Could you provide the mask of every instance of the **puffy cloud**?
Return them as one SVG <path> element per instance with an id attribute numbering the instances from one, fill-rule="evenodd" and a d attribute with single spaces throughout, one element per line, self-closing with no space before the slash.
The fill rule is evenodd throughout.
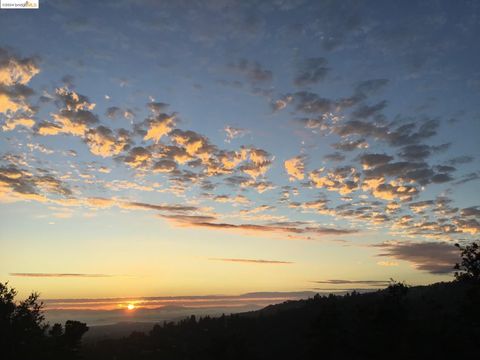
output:
<path id="1" fill-rule="evenodd" d="M 300 65 L 295 76 L 294 81 L 295 86 L 305 86 L 315 84 L 324 79 L 328 73 L 329 69 L 327 66 L 327 60 L 321 56 L 316 58 L 309 58 L 304 60 Z"/>
<path id="2" fill-rule="evenodd" d="M 103 166 L 102 166 L 97 170 L 101 173 L 107 174 L 111 172 L 111 169 L 107 167 Z"/>
<path id="3" fill-rule="evenodd" d="M 345 151 L 352 151 L 358 149 L 365 149 L 369 147 L 369 146 L 365 139 L 357 139 L 359 140 L 345 141 L 340 142 L 332 145 L 335 149 Z"/>
<path id="4" fill-rule="evenodd" d="M 124 111 L 123 113 L 122 109 L 116 106 L 115 106 L 107 108 L 105 114 L 106 116 L 111 119 L 115 119 L 123 115 Z"/>
<path id="5" fill-rule="evenodd" d="M 266 191 L 274 189 L 275 185 L 271 182 L 267 181 L 257 181 L 248 177 L 238 175 L 232 176 L 225 178 L 226 184 L 233 187 L 251 188 L 255 190 L 259 193 L 262 193 Z"/>
<path id="6" fill-rule="evenodd" d="M 40 152 L 44 154 L 53 154 L 54 152 L 55 151 L 41 144 L 29 143 L 28 143 L 27 146 L 30 150 L 31 152 L 36 151 Z"/>
<path id="7" fill-rule="evenodd" d="M 266 191 L 271 190 L 275 188 L 275 186 L 272 182 L 266 181 L 249 181 L 247 182 L 242 184 L 242 186 L 247 187 L 249 187 L 255 189 L 258 193 L 262 193 Z"/>
<path id="8" fill-rule="evenodd" d="M 335 105 L 333 101 L 329 99 L 323 98 L 318 95 L 314 93 L 305 91 L 300 91 L 302 92 L 297 92 L 293 95 L 296 108 L 296 110 L 301 111 L 305 113 L 311 114 L 320 113 L 327 113 L 331 111 Z"/>
<path id="9" fill-rule="evenodd" d="M 153 114 L 158 115 L 159 115 L 164 112 L 168 108 L 169 104 L 164 103 L 160 102 L 151 102 L 146 104 L 148 108 Z"/>
<path id="10" fill-rule="evenodd" d="M 168 159 L 161 159 L 154 164 L 152 170 L 155 172 L 166 173 L 170 173 L 176 170 L 177 170 L 177 164 L 175 161 Z"/>
<path id="11" fill-rule="evenodd" d="M 458 230 L 464 233 L 472 235 L 475 235 L 480 233 L 480 223 L 477 219 L 471 218 L 459 218 L 457 217 L 452 220 L 453 224 L 457 226 Z"/>
<path id="12" fill-rule="evenodd" d="M 424 159 L 428 157 L 433 153 L 446 150 L 450 145 L 450 143 L 446 143 L 438 146 L 431 146 L 423 144 L 418 144 L 408 145 L 402 148 L 400 152 L 399 151 L 399 156 L 410 161 L 418 161 Z"/>
<path id="13" fill-rule="evenodd" d="M 274 112 L 277 111 L 279 111 L 287 107 L 287 105 L 291 103 L 293 99 L 293 96 L 289 95 L 286 95 L 276 100 L 271 103 L 271 107 Z"/>
<path id="14" fill-rule="evenodd" d="M 37 176 L 32 179 L 34 183 L 37 187 L 48 193 L 66 196 L 72 195 L 72 191 L 60 180 L 51 175 L 40 175 L 42 176 Z"/>
<path id="15" fill-rule="evenodd" d="M 366 105 L 362 105 L 355 110 L 352 114 L 352 117 L 358 119 L 365 119 L 371 117 L 373 117 L 380 114 L 381 111 L 387 106 L 387 102 L 385 100 L 371 106 Z"/>
<path id="16" fill-rule="evenodd" d="M 378 124 L 360 120 L 350 120 L 334 126 L 332 131 L 343 137 L 355 135 L 363 137 L 369 137 L 384 141 L 393 146 L 403 146 L 417 143 L 422 140 L 429 138 L 435 135 L 439 126 L 439 120 L 426 118 L 415 122 L 406 123 L 396 127 Z M 372 115 L 371 110 L 365 108 L 361 112 L 356 114 L 356 118 L 364 118 Z"/>
<path id="17" fill-rule="evenodd" d="M 115 136 L 112 130 L 104 126 L 100 126 L 96 128 L 88 130 L 85 135 L 85 141 L 89 147 L 91 152 L 95 155 L 103 157 L 109 157 L 117 155 L 126 149 L 130 143 L 130 136 L 129 132 L 123 129 L 117 130 L 117 134 Z"/>
<path id="18" fill-rule="evenodd" d="M 293 158 L 289 159 L 284 162 L 284 166 L 289 176 L 290 181 L 301 180 L 305 179 L 304 178 L 304 172 L 305 168 L 304 161 L 304 157 L 300 156 L 298 156 Z"/>
<path id="19" fill-rule="evenodd" d="M 193 131 L 185 131 L 178 129 L 174 129 L 170 135 L 172 142 L 182 147 L 191 158 L 196 157 L 200 158 L 203 162 L 207 162 L 213 155 L 217 148 L 210 144 L 208 138 Z"/>
<path id="20" fill-rule="evenodd" d="M 88 205 L 95 208 L 108 208 L 114 206 L 116 202 L 114 199 L 110 199 L 97 197 L 90 197 L 92 198 L 88 198 L 85 200 L 87 204 Z"/>
<path id="21" fill-rule="evenodd" d="M 309 211 L 313 210 L 319 213 L 327 214 L 331 213 L 331 209 L 328 209 L 327 205 L 329 201 L 326 199 L 322 198 L 322 199 L 315 200 L 302 203 L 291 202 L 289 206 L 293 208 L 297 208 L 298 207 L 303 209 Z"/>
<path id="22" fill-rule="evenodd" d="M 56 88 L 56 98 L 64 107 L 60 109 L 58 113 L 51 114 L 54 122 L 43 122 L 38 125 L 37 129 L 37 133 L 41 135 L 55 135 L 61 133 L 69 134 L 74 136 L 78 136 L 83 138 L 90 129 L 90 127 L 99 122 L 98 117 L 91 112 L 90 110 L 94 109 L 95 104 L 90 102 L 87 97 L 65 88 Z"/>
<path id="23" fill-rule="evenodd" d="M 243 204 L 248 204 L 249 202 L 248 198 L 242 195 L 231 196 L 227 195 L 218 195 L 213 197 L 213 200 L 217 202 L 224 203 Z"/>
<path id="24" fill-rule="evenodd" d="M 423 159 L 431 155 L 430 148 L 428 145 L 420 145 L 416 144 L 414 145 L 409 145 L 403 148 L 399 154 L 399 156 L 408 160 L 414 161 L 418 159 Z"/>
<path id="25" fill-rule="evenodd" d="M 246 174 L 250 176 L 254 179 L 258 177 L 263 176 L 267 171 L 269 167 L 270 163 L 264 162 L 266 163 L 259 164 L 253 163 L 249 163 L 241 166 L 240 169 L 242 171 Z"/>
<path id="26" fill-rule="evenodd" d="M 131 190 L 145 191 L 149 192 L 155 190 L 155 185 L 157 184 L 146 184 L 136 179 L 136 181 L 120 180 L 113 180 L 104 184 L 105 187 L 114 191 Z"/>
<path id="27" fill-rule="evenodd" d="M 376 189 L 377 187 L 385 182 L 385 178 L 383 177 L 379 177 L 375 178 L 371 177 L 364 180 L 362 184 L 362 190 L 366 191 L 370 191 Z"/>
<path id="28" fill-rule="evenodd" d="M 127 155 L 118 158 L 129 166 L 133 168 L 145 168 L 150 162 L 152 158 L 152 155 L 150 151 L 143 147 L 135 147 L 130 149 Z"/>
<path id="29" fill-rule="evenodd" d="M 92 113 L 90 111 L 82 110 L 75 111 L 71 110 L 62 110 L 56 114 L 51 114 L 59 131 L 57 132 L 83 137 L 88 130 L 90 126 L 95 124 L 98 122 L 98 118 Z M 46 135 L 43 133 L 39 130 L 40 135 Z"/>
<path id="30" fill-rule="evenodd" d="M 476 217 L 480 217 L 480 206 L 471 206 L 473 207 L 463 208 L 461 211 L 461 215 L 465 217 L 471 217 L 469 216 Z"/>
<path id="31" fill-rule="evenodd" d="M 229 64 L 230 68 L 243 74 L 250 82 L 254 83 L 258 83 L 270 81 L 273 79 L 273 73 L 269 70 L 264 69 L 258 62 L 251 62 L 245 59 L 242 59 L 234 63 Z"/>
<path id="32" fill-rule="evenodd" d="M 28 58 L 22 58 L 10 52 L 6 49 L 0 47 L 0 112 L 10 116 L 19 111 L 28 113 L 32 112 L 30 107 L 26 102 L 26 98 L 33 94 L 33 90 L 26 86 L 34 76 L 38 74 L 40 70 L 37 63 L 37 59 L 32 57 Z"/>
<path id="33" fill-rule="evenodd" d="M 96 104 L 90 102 L 86 96 L 79 94 L 65 87 L 61 88 L 56 88 L 56 96 L 57 100 L 61 102 L 65 107 L 65 109 L 72 112 L 85 111 L 93 110 L 95 108 Z"/>
<path id="34" fill-rule="evenodd" d="M 153 147 L 149 147 L 155 157 L 170 159 L 174 160 L 177 164 L 183 164 L 196 159 L 192 155 L 188 154 L 185 148 L 174 145 L 164 145 L 158 144 Z"/>
<path id="35" fill-rule="evenodd" d="M 415 213 L 422 213 L 427 209 L 433 206 L 436 203 L 432 200 L 428 200 L 426 201 L 422 201 L 411 203 L 409 205 L 410 209 Z"/>
<path id="36" fill-rule="evenodd" d="M 392 177 L 402 182 L 415 182 L 419 184 L 424 185 L 434 182 L 442 182 L 450 180 L 441 177 L 439 178 L 435 176 L 440 174 L 437 174 L 431 169 L 427 163 L 423 162 L 409 162 L 402 161 L 398 162 L 382 164 L 375 167 L 367 169 L 364 173 L 367 178 Z"/>
<path id="37" fill-rule="evenodd" d="M 350 221 L 368 221 L 368 226 L 393 224 L 391 230 L 408 236 L 437 237 L 443 232 L 449 236 L 476 235 L 479 230 L 475 207 L 459 210 L 449 206 L 442 207 L 435 202 L 427 207 L 418 202 L 409 204 L 425 185 L 450 181 L 456 166 L 474 159 L 467 156 L 432 165 L 426 162 L 429 155 L 445 150 L 449 144 L 434 146 L 424 144 L 424 140 L 434 136 L 439 126 L 439 119 L 423 118 L 406 119 L 399 116 L 389 122 L 380 115 L 387 102 L 367 102 L 369 96 L 377 94 L 387 83 L 387 79 L 373 79 L 356 84 L 352 95 L 335 100 L 324 98 L 312 92 L 302 91 L 281 96 L 272 106 L 278 111 L 292 102 L 297 111 L 306 113 L 309 118 L 295 119 L 316 134 L 326 135 L 336 138 L 333 146 L 338 152 L 324 156 L 325 161 L 343 161 L 346 157 L 343 151 L 358 151 L 371 145 L 379 153 L 365 153 L 350 157 L 360 163 L 342 167 L 321 169 L 305 174 L 304 157 L 289 158 L 283 164 L 291 180 L 311 180 L 299 189 L 286 190 L 287 195 L 297 194 L 312 185 L 319 189 L 338 192 L 345 203 L 328 208 L 328 198 L 304 202 L 293 202 L 284 197 L 279 200 L 283 205 L 302 212 L 312 212 Z M 142 123 L 134 126 L 135 132 L 130 133 L 125 130 L 114 130 L 98 124 L 98 117 L 91 112 L 95 106 L 87 97 L 65 88 L 59 88 L 52 99 L 59 108 L 50 121 L 37 124 L 35 128 L 39 135 L 69 134 L 80 137 L 94 155 L 105 157 L 115 156 L 117 161 L 137 170 L 135 181 L 101 181 L 107 190 L 171 191 L 176 194 L 198 188 L 206 192 L 202 198 L 220 202 L 249 203 L 245 196 L 212 195 L 212 190 L 228 185 L 247 194 L 250 189 L 260 193 L 277 187 L 265 177 L 274 160 L 274 156 L 259 148 L 241 147 L 231 151 L 219 149 L 205 136 L 194 131 L 175 129 L 176 113 L 166 114 L 168 104 L 151 101 L 146 105 L 152 115 Z M 82 206 L 103 208 L 116 207 L 132 209 L 147 209 L 169 212 L 163 216 L 186 226 L 192 221 L 199 227 L 263 233 L 274 233 L 311 236 L 308 224 L 285 225 L 289 219 L 268 214 L 264 217 L 248 216 L 248 209 L 235 212 L 245 224 L 222 222 L 217 218 L 192 214 L 189 218 L 175 214 L 160 205 L 122 202 L 117 199 L 78 200 Z M 54 196 L 70 197 L 69 188 L 62 192 L 61 186 L 44 174 L 30 175 L 4 172 L 1 185 L 2 194 L 41 201 L 61 201 Z M 297 85 L 306 86 L 321 81 L 326 72 L 326 62 L 318 59 L 302 63 L 303 68 L 297 74 Z M 248 61 L 234 66 L 254 84 L 269 80 L 262 67 Z M 29 112 L 15 118 L 8 118 L 3 126 L 3 130 L 12 130 L 19 126 L 34 127 L 34 120 Z M 226 143 L 248 132 L 244 129 L 225 126 Z M 109 117 L 119 117 L 125 110 L 117 106 L 106 109 Z M 82 172 L 75 181 L 93 182 L 93 175 Z M 151 142 L 130 149 L 134 136 Z M 384 153 L 378 142 L 391 146 L 384 151 L 398 155 L 401 161 L 394 161 L 394 157 Z M 27 96 L 32 92 L 16 84 L 14 90 Z M 254 206 L 252 196 L 251 213 L 261 212 L 263 208 Z M 464 181 L 474 180 L 478 173 L 464 175 Z M 152 173 L 163 181 L 148 183 Z M 17 184 L 6 176 L 19 176 Z M 370 201 L 368 192 L 377 198 Z M 16 161 L 28 161 L 19 157 Z M 71 173 L 66 179 L 74 179 Z M 405 213 L 413 213 L 410 219 Z M 366 193 L 358 195 L 361 189 Z M 269 223 L 258 225 L 260 221 Z"/>
<path id="38" fill-rule="evenodd" d="M 255 179 L 258 177 L 263 176 L 268 170 L 272 162 L 273 157 L 266 151 L 261 149 L 255 148 L 250 148 L 245 150 L 250 161 L 239 167 L 241 171 Z"/>
<path id="39" fill-rule="evenodd" d="M 12 98 L 0 89 L 0 113 L 15 112 L 26 109 L 25 108 L 25 106 L 16 102 L 12 100 Z"/>
<path id="40" fill-rule="evenodd" d="M 248 152 L 250 158 L 252 162 L 258 165 L 264 164 L 265 163 L 271 161 L 271 155 L 266 151 L 261 149 L 255 148 L 250 148 Z"/>
<path id="41" fill-rule="evenodd" d="M 246 129 L 231 127 L 233 126 L 226 126 L 224 129 L 226 136 L 225 142 L 230 143 L 233 139 L 245 136 L 246 134 L 250 133 L 250 131 Z"/>
<path id="42" fill-rule="evenodd" d="M 224 169 L 229 171 L 232 170 L 241 163 L 241 162 L 246 160 L 247 156 L 247 151 L 243 149 L 239 150 L 241 151 L 219 151 L 216 155 L 219 162 L 223 168 Z"/>
<path id="43" fill-rule="evenodd" d="M 0 167 L 0 201 L 4 201 L 11 202 L 11 201 L 32 200 L 42 202 L 48 201 L 48 196 L 57 196 L 68 197 L 72 195 L 72 191 L 67 186 L 64 182 L 49 174 L 33 174 L 29 171 L 12 165 L 8 166 Z"/>
<path id="44" fill-rule="evenodd" d="M 15 117 L 13 118 L 7 118 L 7 119 L 4 125 L 2 125 L 2 130 L 5 131 L 9 131 L 14 130 L 17 126 L 21 126 L 29 128 L 33 127 L 35 123 L 35 120 L 31 118 L 25 117 Z"/>
<path id="45" fill-rule="evenodd" d="M 105 113 L 106 117 L 113 120 L 122 117 L 126 119 L 130 120 L 134 119 L 136 115 L 134 111 L 133 110 L 128 108 L 124 109 L 121 108 L 116 106 L 108 107 Z"/>
<path id="46" fill-rule="evenodd" d="M 372 190 L 372 194 L 377 198 L 385 200 L 392 200 L 399 199 L 403 201 L 410 201 L 418 192 L 418 188 L 411 186 L 406 186 L 400 185 L 400 186 L 389 184 L 382 183 Z"/>
<path id="47" fill-rule="evenodd" d="M 431 179 L 431 182 L 436 183 L 444 183 L 453 180 L 453 178 L 450 174 L 444 173 L 437 173 L 439 174 L 434 174 Z"/>
<path id="48" fill-rule="evenodd" d="M 32 57 L 30 58 L 21 58 L 11 53 L 7 50 L 3 48 L 0 48 L 0 85 L 9 86 L 20 84 L 25 85 L 29 83 L 32 78 L 40 72 L 37 59 Z"/>
<path id="49" fill-rule="evenodd" d="M 393 157 L 385 154 L 364 154 L 359 157 L 360 161 L 363 166 L 364 169 L 369 169 L 380 165 L 384 165 L 393 160 Z"/>
<path id="50" fill-rule="evenodd" d="M 315 187 L 326 189 L 330 191 L 335 191 L 344 196 L 359 188 L 359 177 L 355 168 L 346 166 L 333 169 L 327 172 L 323 169 L 313 171 L 309 174 L 309 178 Z"/>
<path id="51" fill-rule="evenodd" d="M 15 167 L 11 166 L 13 167 L 4 167 L 0 168 L 0 176 L 1 176 L 7 179 L 17 179 L 21 178 L 24 174 L 24 173 Z"/>
<path id="52" fill-rule="evenodd" d="M 161 138 L 169 133 L 173 129 L 175 122 L 175 114 L 170 115 L 162 113 L 146 120 L 147 129 L 148 128 L 143 140 L 152 140 L 157 144 Z"/>

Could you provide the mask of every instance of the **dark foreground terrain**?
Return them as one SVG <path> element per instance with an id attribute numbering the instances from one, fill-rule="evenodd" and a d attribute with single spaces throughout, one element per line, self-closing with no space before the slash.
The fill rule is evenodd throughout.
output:
<path id="1" fill-rule="evenodd" d="M 257 311 L 215 318 L 208 317 L 197 319 L 193 316 L 178 323 L 167 323 L 156 325 L 148 332 L 134 332 L 129 336 L 119 339 L 101 340 L 83 345 L 80 355 L 86 359 L 303 359 L 430 359 L 454 358 L 459 359 L 477 358 L 480 348 L 480 289 L 477 282 L 452 282 L 410 288 L 400 283 L 394 283 L 386 289 L 374 293 L 320 296 L 305 300 L 287 302 Z"/>
<path id="2" fill-rule="evenodd" d="M 134 331 L 130 335 L 118 338 L 92 338 L 82 343 L 82 337 L 89 329 L 85 323 L 69 320 L 63 325 L 46 323 L 38 294 L 34 293 L 24 300 L 16 302 L 16 290 L 0 282 L 0 358 L 10 360 L 76 359 L 103 360 L 133 360 L 164 359 L 168 360 L 289 359 L 369 359 L 477 359 L 480 352 L 480 244 L 473 243 L 464 247 L 456 245 L 461 252 L 462 262 L 455 265 L 455 281 L 424 286 L 410 287 L 392 280 L 386 289 L 370 293 L 359 294 L 355 292 L 341 296 L 321 296 L 269 306 L 261 310 L 214 318 L 206 317 L 197 319 L 193 316 L 175 323 L 171 322 L 155 325 L 148 331 Z"/>

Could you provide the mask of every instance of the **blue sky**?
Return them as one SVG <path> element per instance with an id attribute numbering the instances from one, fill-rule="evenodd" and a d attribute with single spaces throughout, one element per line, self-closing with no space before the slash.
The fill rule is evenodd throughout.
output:
<path id="1" fill-rule="evenodd" d="M 39 289 L 45 297 L 152 296 L 162 295 L 233 294 L 252 291 L 289 291 L 350 287 L 352 282 L 366 289 L 369 281 L 393 278 L 417 284 L 451 279 L 451 269 L 457 258 L 453 243 L 473 241 L 480 231 L 479 208 L 480 60 L 480 5 L 475 2 L 426 1 L 418 2 L 374 1 L 123 1 L 41 1 L 39 10 L 0 10 L 0 175 L 1 251 L 0 280 L 9 280 L 23 292 Z"/>

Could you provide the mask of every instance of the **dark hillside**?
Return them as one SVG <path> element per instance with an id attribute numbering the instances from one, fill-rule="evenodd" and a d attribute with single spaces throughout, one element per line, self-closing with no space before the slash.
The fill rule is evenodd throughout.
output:
<path id="1" fill-rule="evenodd" d="M 320 296 L 305 300 L 293 301 L 268 307 L 258 311 L 216 318 L 188 318 L 176 324 L 172 323 L 157 325 L 148 333 L 133 332 L 129 337 L 117 340 L 104 340 L 84 347 L 84 356 L 88 359 L 318 359 L 377 359 L 384 358 L 397 359 L 444 358 L 447 354 L 460 359 L 476 356 L 480 348 L 480 318 L 479 307 L 480 299 L 478 286 L 468 282 L 451 282 L 409 288 L 400 283 L 394 283 L 389 288 L 374 293 Z"/>

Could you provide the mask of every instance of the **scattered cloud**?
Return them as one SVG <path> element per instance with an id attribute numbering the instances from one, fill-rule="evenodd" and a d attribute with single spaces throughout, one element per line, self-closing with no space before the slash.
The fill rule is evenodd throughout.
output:
<path id="1" fill-rule="evenodd" d="M 450 115 L 437 116 L 427 108 L 411 107 L 404 111 L 395 100 L 396 83 L 385 74 L 376 78 L 344 77 L 328 51 L 352 49 L 347 42 L 374 31 L 357 13 L 354 6 L 344 9 L 348 19 L 332 10 L 332 5 L 318 5 L 315 21 L 306 21 L 296 29 L 303 34 L 314 34 L 326 52 L 323 57 L 299 58 L 283 79 L 277 72 L 281 67 L 258 56 L 258 61 L 243 59 L 228 64 L 208 64 L 206 75 L 218 70 L 229 78 L 216 81 L 237 96 L 253 96 L 260 106 L 269 107 L 263 115 L 269 119 L 256 129 L 256 119 L 248 123 L 249 129 L 216 123 L 215 127 L 203 126 L 202 119 L 175 107 L 181 103 L 166 92 L 162 103 L 149 95 L 149 103 L 132 104 L 137 95 L 146 97 L 150 92 L 140 89 L 125 102 L 113 103 L 118 94 L 95 100 L 76 89 L 74 76 L 64 76 L 59 87 L 30 88 L 32 81 L 40 72 L 39 58 L 20 56 L 11 50 L 0 48 L 0 99 L 1 127 L 9 148 L 0 159 L 0 202 L 37 201 L 48 207 L 50 216 L 63 218 L 75 215 L 74 206 L 93 213 L 110 208 L 157 211 L 160 217 L 175 225 L 256 234 L 273 234 L 293 238 L 311 239 L 318 236 L 355 234 L 362 230 L 385 230 L 401 239 L 397 242 L 377 245 L 388 260 L 376 262 L 380 266 L 397 266 L 400 260 L 408 261 L 418 269 L 436 273 L 448 273 L 454 256 L 447 249 L 448 241 L 473 237 L 480 233 L 479 207 L 472 203 L 446 198 L 465 184 L 480 179 L 476 169 L 476 155 L 453 156 L 456 144 L 437 142 Z M 214 42 L 236 40 L 223 34 L 207 34 L 191 36 L 215 51 Z M 265 23 L 253 21 L 232 26 L 241 32 L 250 31 L 260 36 Z M 50 150 L 51 144 L 67 143 L 66 137 L 75 137 L 76 143 L 67 146 L 76 150 Z M 148 192 L 141 196 L 175 198 L 174 203 L 147 201 L 135 192 Z M 251 132 L 252 145 L 234 146 L 236 141 Z M 217 261 L 261 262 L 266 260 L 221 258 Z M 276 38 L 289 43 L 290 26 Z M 265 9 L 291 7 L 290 2 L 266 5 Z M 207 84 L 199 84 L 195 97 L 208 88 Z M 283 133 L 279 149 L 273 134 Z M 63 154 L 79 155 L 75 158 L 62 159 Z M 416 78 L 417 74 L 405 74 L 404 79 Z M 229 213 L 218 212 L 219 208 L 235 210 Z M 228 6 L 211 5 L 228 12 Z M 407 242 L 403 238 L 415 238 L 417 242 Z M 240 98 L 232 98 L 236 107 Z M 120 79 L 122 87 L 128 81 Z"/>
<path id="2" fill-rule="evenodd" d="M 314 236 L 343 235 L 354 234 L 359 231 L 355 229 L 350 229 L 334 228 L 318 226 L 312 226 L 309 224 L 293 222 L 280 222 L 264 224 L 256 224 L 248 223 L 238 224 L 222 222 L 217 222 L 215 218 L 207 217 L 209 218 L 194 216 L 165 216 L 161 215 L 159 216 L 171 222 L 175 225 L 183 227 L 202 228 L 214 230 L 233 231 L 257 235 L 271 233 L 281 235 L 301 235 Z"/>
<path id="3" fill-rule="evenodd" d="M 233 126 L 226 126 L 224 129 L 226 136 L 225 142 L 230 143 L 233 139 L 242 137 L 249 133 L 250 133 L 250 131 L 246 129 L 231 127 Z"/>
<path id="4" fill-rule="evenodd" d="M 314 281 L 312 282 L 320 284 L 337 285 L 354 285 L 369 286 L 373 286 L 377 287 L 378 286 L 382 287 L 388 285 L 390 281 L 386 280 L 354 280 L 336 279 L 332 279 L 330 280 L 326 280 Z"/>
<path id="5" fill-rule="evenodd" d="M 410 262 L 415 268 L 435 274 L 443 274 L 453 272 L 453 265 L 460 260 L 458 249 L 451 243 L 441 242 L 421 242 L 399 241 L 397 242 L 385 243 L 372 246 L 378 248 L 384 251 L 377 256 L 383 257 L 387 257 Z"/>
<path id="6" fill-rule="evenodd" d="M 304 158 L 303 156 L 298 156 L 287 160 L 285 160 L 284 165 L 286 171 L 289 176 L 289 180 L 292 181 L 299 180 L 303 180 L 305 176 L 304 173 L 305 169 Z"/>
<path id="7" fill-rule="evenodd" d="M 152 140 L 157 144 L 161 138 L 169 133 L 173 128 L 175 121 L 175 114 L 169 115 L 163 113 L 160 114 L 156 114 L 152 117 L 146 120 L 147 130 L 143 140 Z"/>
<path id="8" fill-rule="evenodd" d="M 118 275 L 98 274 L 75 273 L 11 273 L 8 275 L 16 277 L 32 277 L 36 278 L 40 277 L 51 278 L 104 278 L 117 276 Z"/>
<path id="9" fill-rule="evenodd" d="M 34 91 L 27 86 L 32 78 L 37 75 L 40 71 L 38 64 L 38 59 L 35 57 L 27 57 L 23 58 L 12 52 L 11 50 L 0 47 L 0 113 L 5 115 L 7 119 L 7 123 L 1 127 L 5 131 L 12 130 L 18 125 L 31 124 L 24 120 L 19 122 L 12 119 L 17 118 L 17 113 L 21 113 L 20 118 L 24 119 L 29 115 L 33 115 L 34 111 L 28 102 L 28 97 L 33 95 Z"/>
<path id="10" fill-rule="evenodd" d="M 270 260 L 254 259 L 231 258 L 211 258 L 208 260 L 227 262 L 241 263 L 252 264 L 273 264 L 280 265 L 289 264 L 293 264 L 293 262 L 285 261 Z"/>
<path id="11" fill-rule="evenodd" d="M 294 84 L 299 87 L 304 86 L 312 85 L 317 83 L 325 78 L 329 70 L 327 66 L 327 60 L 321 56 L 316 58 L 309 58 L 304 60 L 300 65 L 295 76 L 294 80 Z"/>
<path id="12" fill-rule="evenodd" d="M 274 112 L 282 110 L 287 107 L 287 105 L 291 103 L 293 101 L 294 97 L 290 95 L 286 95 L 274 101 L 270 104 L 272 109 Z"/>
<path id="13" fill-rule="evenodd" d="M 273 77 L 273 72 L 262 67 L 262 65 L 257 62 L 252 62 L 245 59 L 241 59 L 236 62 L 229 64 L 229 67 L 235 71 L 240 73 L 244 75 L 249 82 L 255 84 L 272 81 Z"/>
<path id="14" fill-rule="evenodd" d="M 398 262 L 390 261 L 380 261 L 376 263 L 380 266 L 389 267 L 395 267 L 399 265 Z"/>

